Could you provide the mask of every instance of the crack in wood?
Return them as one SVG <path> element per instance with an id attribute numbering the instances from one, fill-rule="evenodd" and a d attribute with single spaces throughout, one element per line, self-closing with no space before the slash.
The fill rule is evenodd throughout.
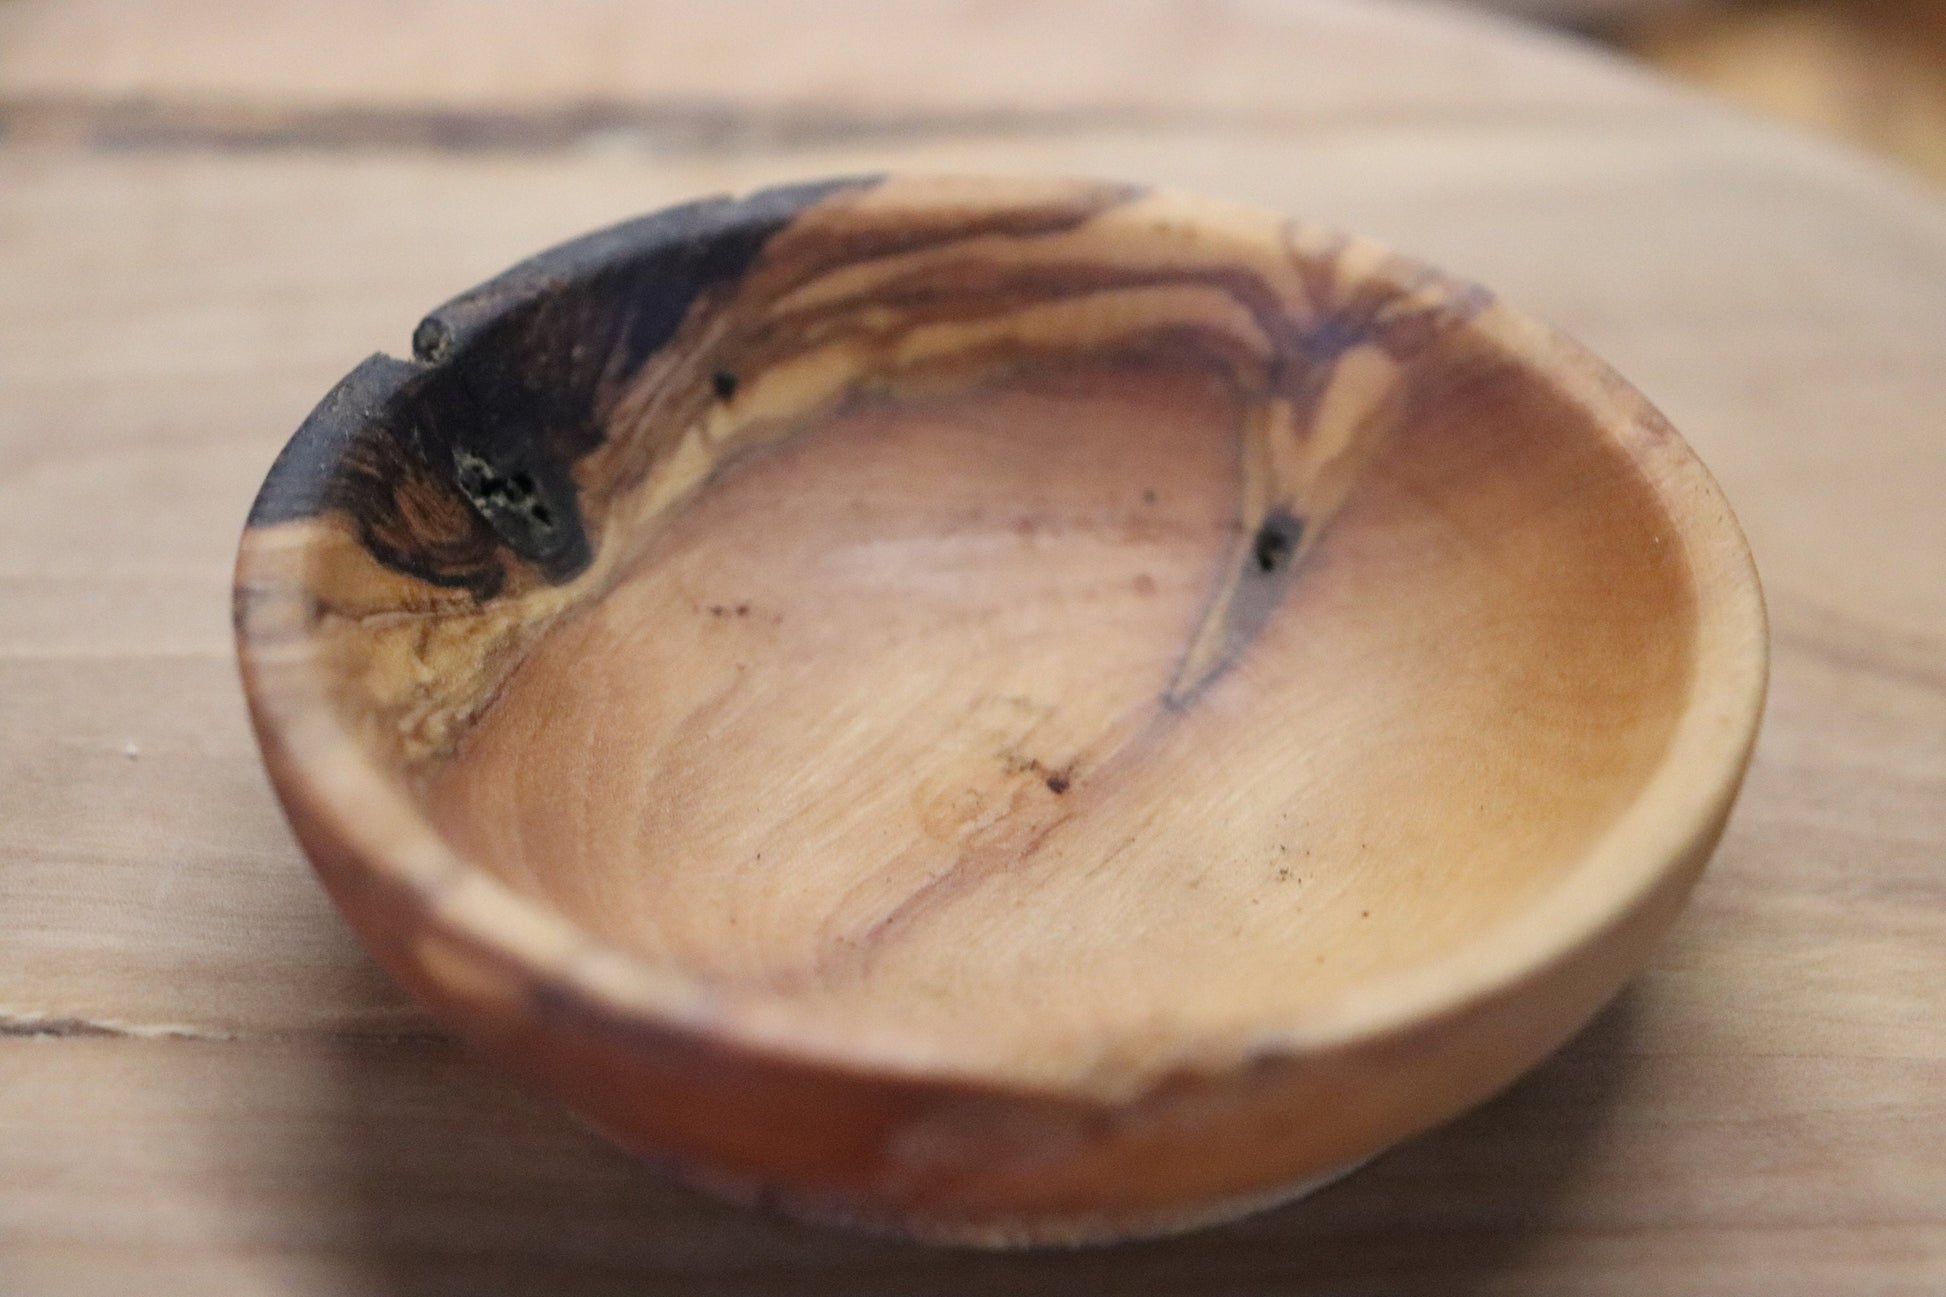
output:
<path id="1" fill-rule="evenodd" d="M 76 1018 L 30 1018 L 26 1019 L 0 1019 L 0 1038 L 41 1038 L 106 1037 L 126 1036 L 127 1032 L 107 1025 Z"/>
<path id="2" fill-rule="evenodd" d="M 452 1045 L 451 1035 L 430 1026 L 410 1026 L 393 1029 L 340 1027 L 311 1031 L 296 1029 L 234 1030 L 185 1024 L 127 1022 L 74 1016 L 0 1012 L 0 1039 L 60 1039 L 179 1040 L 222 1043 L 248 1041 L 320 1039 L 339 1042 Z"/>
<path id="3" fill-rule="evenodd" d="M 669 157 L 730 155 L 966 138 L 1027 140 L 1088 131 L 1221 130 L 1323 131 L 1404 125 L 1432 118 L 1490 124 L 1533 116 L 1515 111 L 1377 112 L 1242 111 L 1110 102 L 1043 108 L 988 106 L 898 108 L 783 102 L 755 105 L 732 100 L 682 99 L 651 101 L 596 99 L 523 107 L 274 103 L 267 101 L 31 94 L 0 97 L 0 144 L 80 147 L 110 152 L 426 151 L 465 154 L 543 154 L 584 151 Z M 1648 122 L 1599 111 L 1591 115 L 1617 129 L 1650 129 L 1658 115 L 1648 112 Z"/>
<path id="4" fill-rule="evenodd" d="M 0 1038 L 43 1038 L 60 1039 L 83 1038 L 226 1040 L 236 1038 L 234 1033 L 179 1024 L 135 1024 L 68 1016 L 49 1016 L 0 1014 Z"/>
<path id="5" fill-rule="evenodd" d="M 89 147 L 109 151 L 279 151 L 420 150 L 457 153 L 546 153 L 584 150 L 665 155 L 706 155 L 960 136 L 1027 137 L 1110 127 L 1221 126 L 1226 116 L 1115 105 L 1035 110 L 1002 107 L 881 111 L 805 105 L 752 106 L 726 101 L 637 102 L 596 100 L 524 108 L 281 104 L 254 102 L 20 96 L 0 98 L 0 141 Z"/>

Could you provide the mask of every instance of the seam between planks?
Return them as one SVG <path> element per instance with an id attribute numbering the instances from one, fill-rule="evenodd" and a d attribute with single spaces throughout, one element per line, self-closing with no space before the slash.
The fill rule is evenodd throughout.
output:
<path id="1" fill-rule="evenodd" d="M 378 151 L 534 155 L 594 151 L 681 157 L 804 150 L 846 145 L 899 144 L 960 138 L 1027 140 L 1090 132 L 1138 130 L 1333 132 L 1368 127 L 1598 123 L 1609 129 L 1652 131 L 1678 127 L 1691 120 L 1687 110 L 1520 108 L 1435 105 L 1328 113 L 1244 113 L 1107 104 L 1055 109 L 989 108 L 876 110 L 805 104 L 750 105 L 732 100 L 675 99 L 660 101 L 591 100 L 519 109 L 393 105 L 314 105 L 218 100 L 28 95 L 0 98 L 0 144 L 52 145 L 108 152 L 323 152 Z"/>

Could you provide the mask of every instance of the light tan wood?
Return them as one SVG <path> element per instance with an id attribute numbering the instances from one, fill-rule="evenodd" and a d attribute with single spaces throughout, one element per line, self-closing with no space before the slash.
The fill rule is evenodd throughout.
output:
<path id="1" fill-rule="evenodd" d="M 712 152 L 771 148 L 823 123 L 888 133 L 1037 134 L 1160 121 L 1423 116 L 1670 107 L 1648 80 L 1591 71 L 1584 55 L 1511 27 L 1483 42 L 1472 18 L 1428 9 L 1371 8 L 1357 0 L 1306 0 L 1298 6 L 1086 0 L 1051 7 L 1028 0 L 925 0 L 894 6 L 846 0 L 813 23 L 789 0 L 729 0 L 707 6 L 637 5 L 624 0 L 564 0 L 540 23 L 526 0 L 442 0 L 403 8 L 367 0 L 241 25 L 222 0 L 177 0 L 165 10 L 131 0 L 29 1 L 0 9 L 0 85 L 27 102 L 103 104 L 268 113 L 321 108 L 544 110 L 620 108 L 620 117 L 699 131 Z M 1386 46 L 1388 75 L 1373 79 L 1363 62 L 1373 41 Z M 360 57 L 320 57 L 356 44 Z"/>
<path id="2" fill-rule="evenodd" d="M 1395 1292 L 1933 1292 L 1946 1268 L 1939 858 L 1946 840 L 1946 529 L 1938 420 L 1946 228 L 1932 198 L 1841 156 L 1649 91 L 1597 61 L 1546 53 L 1583 87 L 1572 115 L 1505 107 L 1442 122 L 1385 107 L 1417 101 L 1380 43 L 1359 57 L 1367 107 L 1280 124 L 1058 129 L 1032 139 L 917 139 L 639 162 L 630 147 L 572 156 L 506 141 L 459 159 L 389 148 L 210 155 L 190 139 L 129 154 L 15 141 L 0 152 L 7 299 L 0 309 L 0 433 L 6 441 L 0 851 L 0 996 L 14 1035 L 102 1026 L 128 1036 L 8 1038 L 0 1050 L 0 1271 L 22 1292 L 208 1292 L 214 1284 L 285 1291 L 771 1291 L 787 1286 L 975 1292 L 1082 1284 L 1134 1291 L 1365 1285 Z M 1776 646 L 1771 712 L 1744 800 L 1691 910 L 1621 1007 L 1511 1096 L 1298 1207 L 1164 1246 L 1077 1256 L 968 1261 L 774 1225 L 674 1190 L 435 1044 L 334 917 L 290 844 L 255 763 L 228 659 L 227 572 L 234 533 L 267 460 L 323 387 L 370 349 L 399 350 L 414 312 L 552 239 L 701 191 L 886 165 L 1124 174 L 1249 200 L 1367 231 L 1475 276 L 1588 341 L 1655 397 L 1712 466 L 1749 531 L 1771 600 Z M 1291 85 L 1344 83 L 1315 62 L 1299 7 L 1293 33 L 1243 27 L 1224 41 L 1274 44 Z M 1528 58 L 1533 43 L 1482 34 L 1446 47 L 1454 64 Z M 532 23 L 513 34 L 475 26 L 518 86 Z M 1147 73 L 1129 71 L 1121 99 L 1139 101 Z M 8 56 L 37 62 L 11 27 Z"/>
<path id="3" fill-rule="evenodd" d="M 1117 1239 L 1207 1222 L 1316 1183 L 1479 1100 L 1556 1046 L 1639 966 L 1718 839 L 1762 710 L 1766 635 L 1754 571 L 1726 504 L 1683 443 L 1619 376 L 1487 292 L 1362 240 L 1208 198 L 1098 183 L 889 176 L 679 208 L 555 248 L 437 309 L 414 330 L 413 362 L 374 357 L 321 400 L 268 476 L 238 551 L 236 631 L 245 687 L 273 782 L 324 882 L 381 962 L 468 1039 L 629 1146 L 742 1195 L 931 1239 L 1010 1243 Z"/>
<path id="4" fill-rule="evenodd" d="M 1586 445 L 1544 466 L 1507 451 L 1462 453 L 1464 416 L 1381 459 L 1249 647 L 1188 704 L 1167 701 L 1234 541 L 1234 412 L 1206 374 L 1115 368 L 851 415 L 728 477 L 658 542 L 653 562 L 538 647 L 436 782 L 431 806 L 465 854 L 624 949 L 683 970 L 726 997 L 779 993 L 828 1025 L 915 1041 L 936 1066 L 1018 1081 L 1123 1086 L 1142 1079 L 1176 1038 L 1211 1052 L 1263 1051 L 1359 985 L 1466 947 L 1565 872 L 1664 754 L 1691 668 L 1690 587 L 1649 540 L 1654 515 L 1628 478 Z M 1579 612 L 1591 569 L 1619 576 L 1612 619 Z M 1449 538 L 1492 532 L 1519 546 L 1488 555 Z M 1479 479 L 1524 461 L 1526 481 L 1495 494 Z M 1506 584 L 1525 580 L 1521 613 L 1494 610 Z M 1569 693 L 1533 706 L 1512 701 L 1545 681 Z M 1499 517 L 1522 506 L 1585 531 Z M 1469 408 L 1512 425 L 1515 405 L 1482 400 Z M 1443 529 L 1418 499 L 1445 499 Z M 1580 503 L 1549 514 L 1550 494 Z"/>

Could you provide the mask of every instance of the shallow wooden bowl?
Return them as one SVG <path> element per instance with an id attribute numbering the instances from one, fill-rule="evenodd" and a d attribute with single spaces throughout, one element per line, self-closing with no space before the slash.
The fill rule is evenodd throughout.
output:
<path id="1" fill-rule="evenodd" d="M 1761 598 L 1739 530 L 1701 465 L 1641 397 L 1592 357 L 1475 288 L 1368 244 L 1243 208 L 1128 188 L 1064 182 L 856 179 L 686 205 L 561 246 L 454 300 L 418 326 L 412 361 L 373 356 L 326 397 L 271 470 L 241 544 L 236 613 L 243 672 L 270 774 L 326 886 L 384 965 L 467 1039 L 625 1145 L 738 1194 L 923 1237 L 996 1243 L 1131 1236 L 1218 1218 L 1293 1192 L 1476 1103 L 1555 1047 L 1621 985 L 1677 910 L 1719 834 L 1754 736 L 1766 674 Z"/>

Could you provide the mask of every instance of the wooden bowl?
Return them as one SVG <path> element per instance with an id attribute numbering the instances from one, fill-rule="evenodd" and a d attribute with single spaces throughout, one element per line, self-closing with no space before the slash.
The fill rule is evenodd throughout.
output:
<path id="1" fill-rule="evenodd" d="M 326 397 L 273 466 L 242 540 L 236 588 L 239 655 L 265 759 L 294 827 L 337 903 L 386 967 L 462 1036 L 623 1144 L 728 1192 L 919 1237 L 988 1243 L 1116 1238 L 1177 1229 L 1286 1197 L 1482 1100 L 1562 1042 L 1643 962 L 1717 841 L 1755 735 L 1767 669 L 1760 590 L 1731 512 L 1695 457 L 1641 397 L 1595 359 L 1476 288 L 1373 246 L 1254 210 L 1133 188 L 1057 181 L 848 179 L 686 205 L 557 247 L 449 303 L 417 327 L 411 360 L 371 357 Z"/>

